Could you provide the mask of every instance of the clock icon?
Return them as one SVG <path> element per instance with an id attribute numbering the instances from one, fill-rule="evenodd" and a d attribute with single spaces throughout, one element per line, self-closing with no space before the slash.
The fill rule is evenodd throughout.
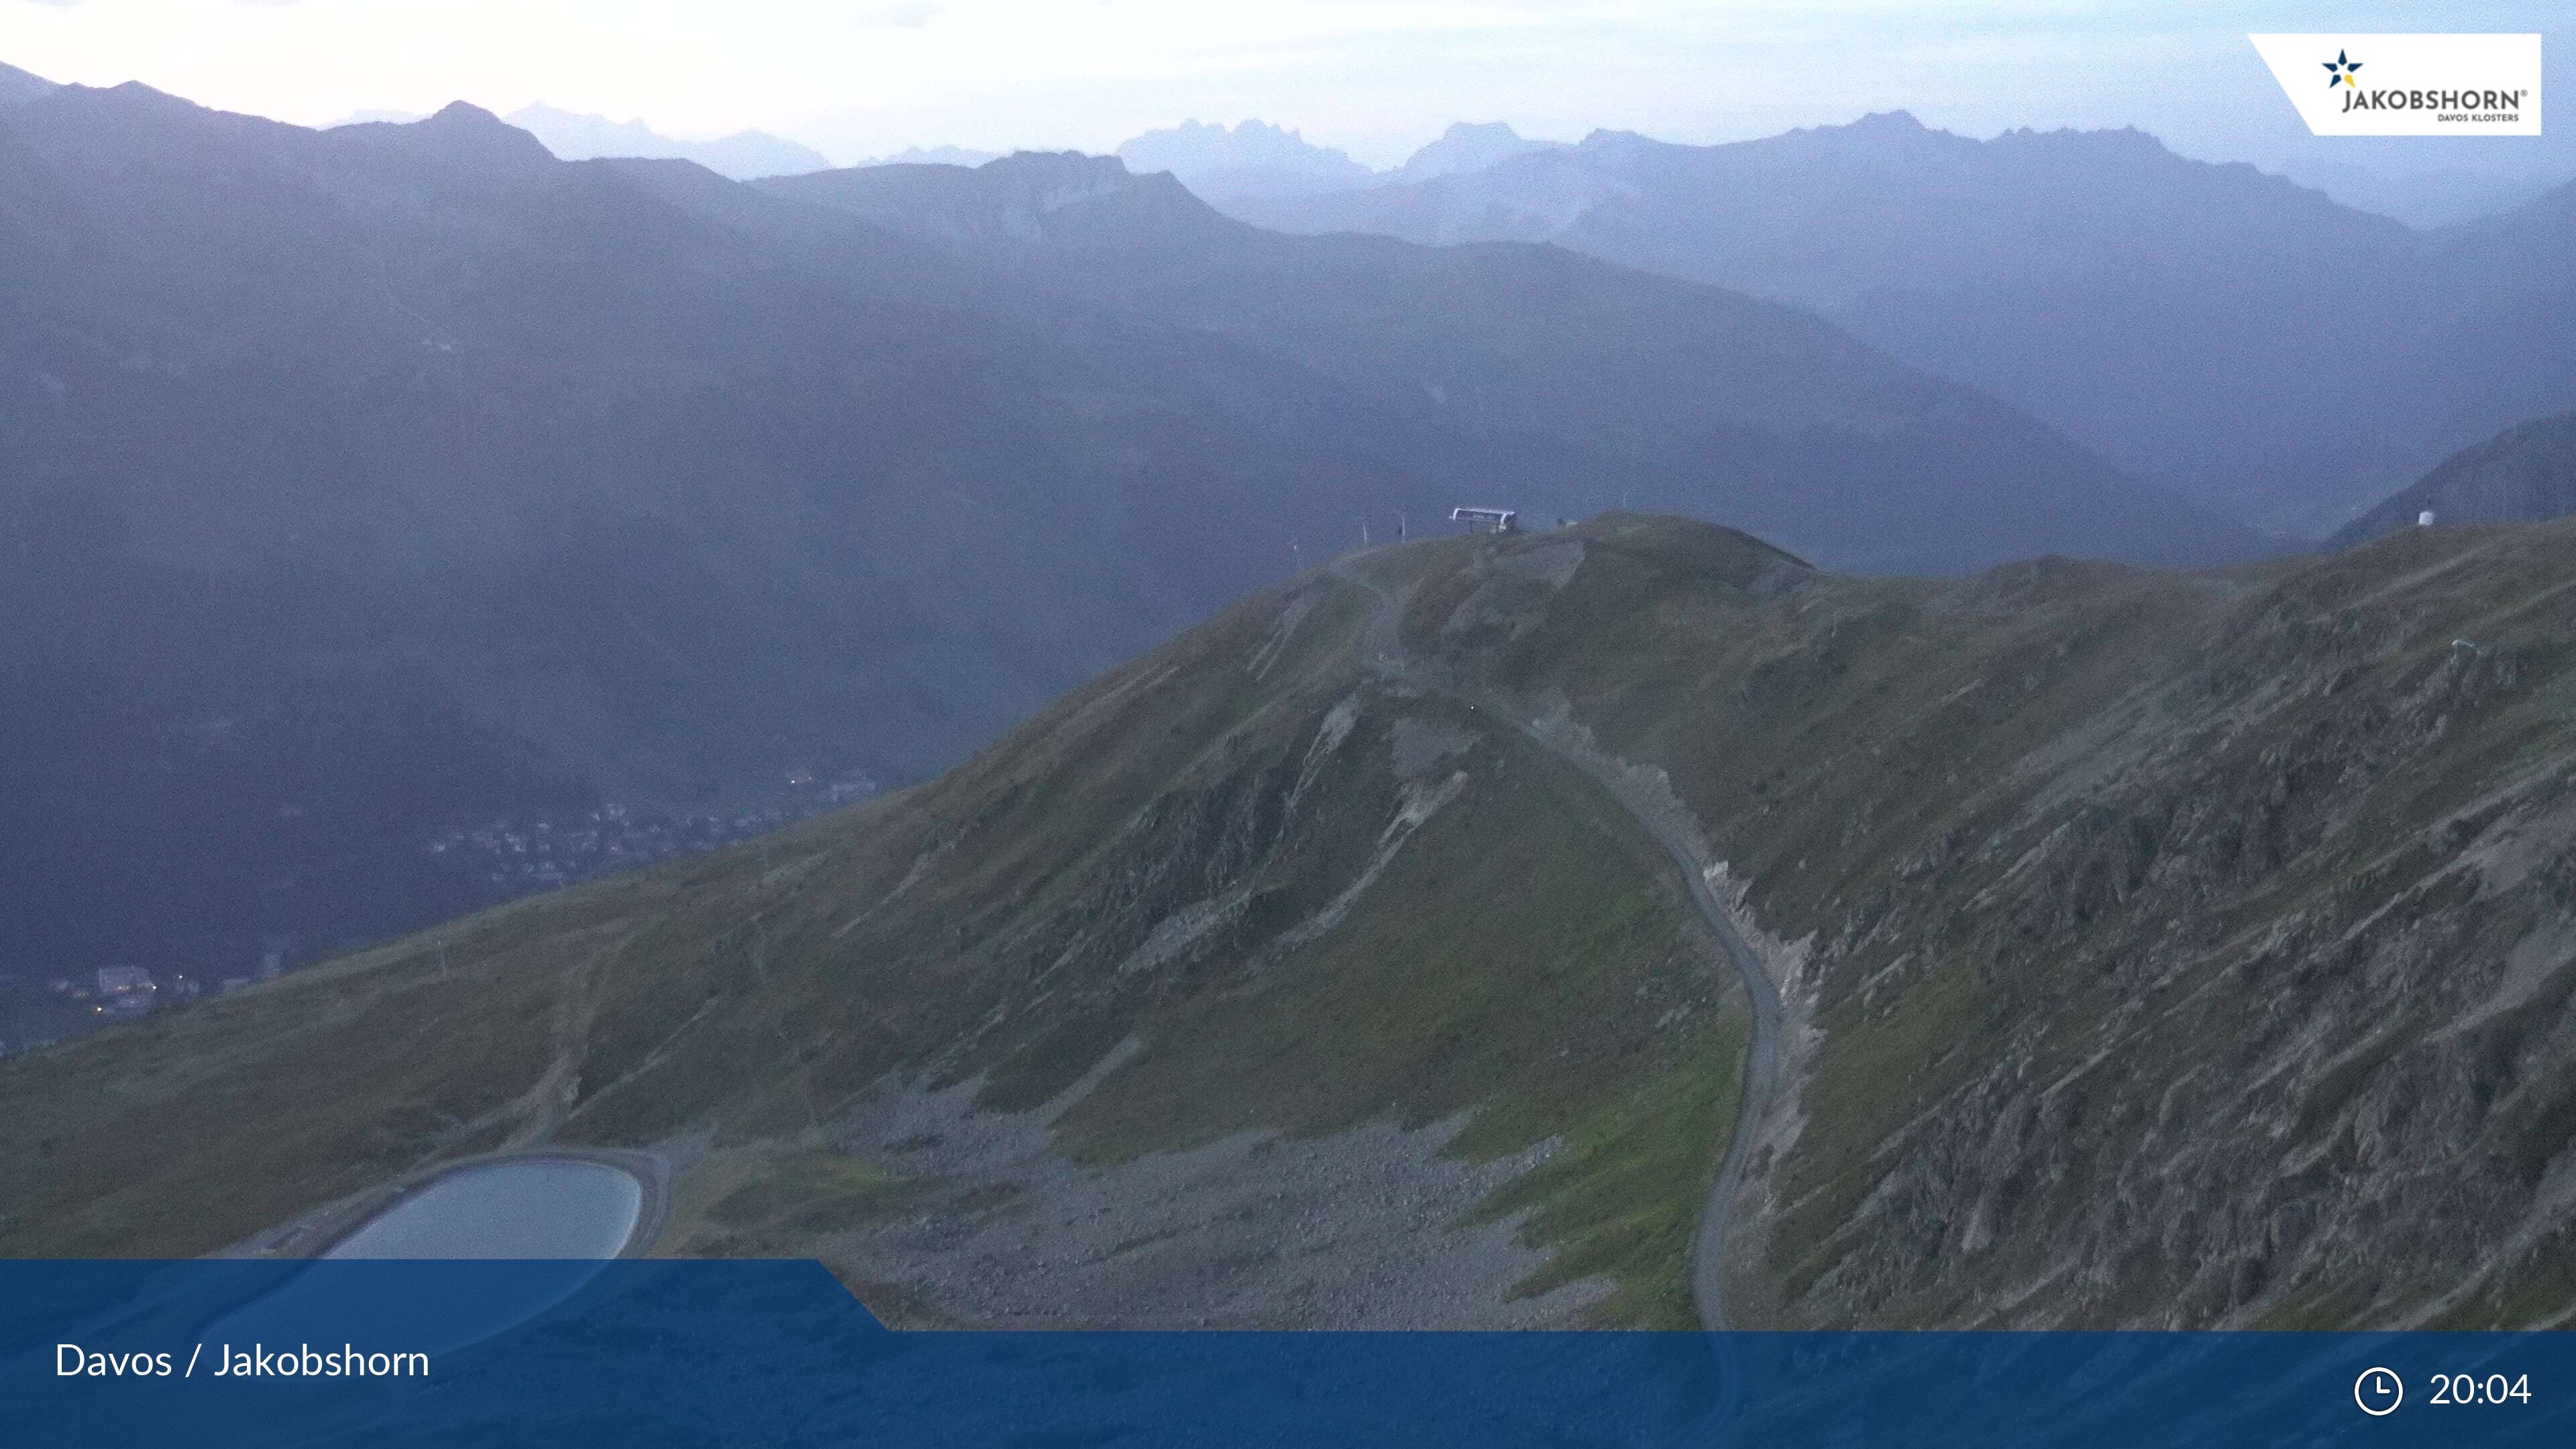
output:
<path id="1" fill-rule="evenodd" d="M 2364 1413 L 2377 1417 L 2393 1413 L 2403 1401 L 2402 1381 L 2394 1371 L 2384 1367 L 2373 1367 L 2363 1372 L 2355 1381 L 2354 1396 L 2357 1404 Z"/>

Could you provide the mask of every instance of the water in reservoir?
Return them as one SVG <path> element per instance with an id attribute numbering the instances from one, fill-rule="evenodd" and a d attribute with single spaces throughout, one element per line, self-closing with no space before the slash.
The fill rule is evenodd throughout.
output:
<path id="1" fill-rule="evenodd" d="M 481 1342 L 541 1316 L 582 1290 L 626 1248 L 644 1208 L 644 1184 L 635 1174 L 607 1164 L 567 1157 L 534 1156 L 462 1167 L 399 1197 L 321 1256 L 333 1260 L 484 1260 L 427 1271 L 427 1263 L 314 1263 L 263 1297 L 223 1315 L 205 1334 L 209 1341 L 237 1344 L 374 1342 L 437 1355 Z"/>
<path id="2" fill-rule="evenodd" d="M 642 1185 L 633 1174 L 607 1164 L 564 1158 L 541 1158 L 484 1164 L 452 1172 L 399 1199 L 323 1254 L 328 1258 L 461 1259 L 606 1259 L 618 1256 L 635 1230 L 643 1203 Z"/>

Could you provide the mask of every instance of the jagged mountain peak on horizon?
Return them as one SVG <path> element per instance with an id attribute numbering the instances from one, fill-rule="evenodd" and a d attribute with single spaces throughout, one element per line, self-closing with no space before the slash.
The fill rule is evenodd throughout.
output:
<path id="1" fill-rule="evenodd" d="M 1014 153 L 996 152 L 950 144 L 932 146 L 912 145 L 896 152 L 855 163 L 860 166 L 939 165 L 976 168 Z"/>
<path id="2" fill-rule="evenodd" d="M 1172 126 L 1144 132 L 1126 144 L 1131 145 L 1148 138 L 1168 135 L 1195 138 L 1223 138 L 1265 144 L 1283 144 L 1312 145 L 1303 139 L 1302 129 L 1274 124 L 1257 117 L 1248 117 L 1233 123 L 1204 121 L 1192 116 Z"/>
<path id="3" fill-rule="evenodd" d="M 1308 142 L 1299 131 L 1252 118 L 1232 124 L 1202 122 L 1192 118 L 1176 126 L 1147 131 L 1119 145 L 1115 152 L 1139 172 L 1170 171 L 1194 191 L 1210 196 L 1283 196 L 1316 194 L 1371 184 L 1379 175 L 1342 151 Z"/>
<path id="4" fill-rule="evenodd" d="M 2154 133 L 2134 125 L 2114 127 L 2017 127 L 1999 133 L 1988 143 L 2000 145 L 2038 143 L 2087 146 L 2098 152 L 2119 150 L 2141 155 L 2163 155 L 2185 160 Z M 2252 169 L 2247 162 L 2203 162 L 2198 164 L 2217 166 L 2241 166 Z"/>

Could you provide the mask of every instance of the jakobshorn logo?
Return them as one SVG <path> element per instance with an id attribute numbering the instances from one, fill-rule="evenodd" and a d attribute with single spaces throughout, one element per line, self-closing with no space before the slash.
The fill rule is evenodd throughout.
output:
<path id="1" fill-rule="evenodd" d="M 2538 34 L 2444 35 L 2254 35 L 2248 36 L 2314 135 L 2540 135 L 2541 48 Z M 2326 76 L 2322 90 L 2315 81 L 2320 65 Z M 2364 63 L 2356 55 L 2369 57 L 2369 76 L 2363 77 Z"/>

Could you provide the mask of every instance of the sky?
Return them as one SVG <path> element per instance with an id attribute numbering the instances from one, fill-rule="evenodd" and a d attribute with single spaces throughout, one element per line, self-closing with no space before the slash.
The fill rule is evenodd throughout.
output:
<path id="1" fill-rule="evenodd" d="M 427 112 L 461 97 L 503 114 L 535 100 L 696 137 L 755 127 L 801 140 L 843 164 L 917 145 L 1106 150 L 1139 131 L 1184 120 L 1267 119 L 1378 167 L 1394 165 L 1454 120 L 1507 120 L 1526 134 L 1571 140 L 1602 127 L 1695 144 L 1740 139 L 1902 107 L 1932 125 L 1982 137 L 2019 126 L 2142 127 L 2189 156 L 2273 164 L 2311 142 L 2244 36 L 2249 31 L 2541 30 L 2547 42 L 2576 29 L 2576 0 L 2397 5 L 2382 0 L 2083 4 L 2054 0 L 1945 4 L 1876 0 L 1326 0 L 1274 5 L 1235 0 L 396 0 L 0 0 L 0 60 L 57 80 L 105 86 L 133 79 L 212 106 L 320 125 L 363 111 Z M 2448 139 L 2372 153 L 2408 164 L 2517 169 L 2536 145 Z"/>

